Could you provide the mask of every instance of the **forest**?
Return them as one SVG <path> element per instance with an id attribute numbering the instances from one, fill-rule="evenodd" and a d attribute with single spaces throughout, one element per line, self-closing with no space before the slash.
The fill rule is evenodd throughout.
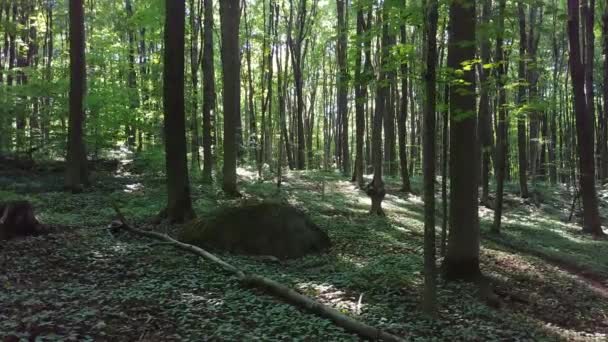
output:
<path id="1" fill-rule="evenodd" d="M 0 0 L 0 339 L 7 341 L 608 341 L 608 36 L 608 0 Z"/>

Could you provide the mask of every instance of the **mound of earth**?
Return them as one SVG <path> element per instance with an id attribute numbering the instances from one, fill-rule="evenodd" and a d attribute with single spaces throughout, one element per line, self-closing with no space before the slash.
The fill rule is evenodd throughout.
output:
<path id="1" fill-rule="evenodd" d="M 210 248 L 237 254 L 274 256 L 280 259 L 295 258 L 314 253 L 319 253 L 329 248 L 331 244 L 329 237 L 302 212 L 292 207 L 282 204 L 265 203 L 255 205 L 220 209 L 208 219 L 196 220 L 184 226 L 178 238 L 183 242 L 206 248 Z"/>

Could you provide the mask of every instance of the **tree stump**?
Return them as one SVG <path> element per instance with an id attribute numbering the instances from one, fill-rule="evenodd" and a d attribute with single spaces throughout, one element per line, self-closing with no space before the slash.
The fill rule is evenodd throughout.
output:
<path id="1" fill-rule="evenodd" d="M 29 201 L 14 201 L 10 202 L 0 203 L 0 240 L 8 240 L 16 237 L 38 235 L 46 232 L 46 227 L 39 222 L 35 215 L 33 207 Z"/>

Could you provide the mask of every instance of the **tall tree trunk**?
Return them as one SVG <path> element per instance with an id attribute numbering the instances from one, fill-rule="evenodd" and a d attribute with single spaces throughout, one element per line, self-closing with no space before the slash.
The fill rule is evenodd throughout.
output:
<path id="1" fill-rule="evenodd" d="M 88 185 L 88 175 L 86 161 L 86 151 L 83 137 L 84 133 L 84 100 L 86 89 L 85 39 L 84 22 L 84 8 L 82 0 L 70 0 L 69 5 L 69 22 L 70 36 L 69 40 L 70 50 L 70 75 L 69 116 L 66 167 L 65 187 L 72 192 L 81 192 L 84 186 Z"/>
<path id="2" fill-rule="evenodd" d="M 350 158 L 348 134 L 348 126 L 349 122 L 348 117 L 348 78 L 349 78 L 347 66 L 347 55 L 348 25 L 347 17 L 348 8 L 346 0 L 336 0 L 338 21 L 337 28 L 338 32 L 337 47 L 338 76 L 337 81 L 337 109 L 341 124 L 341 163 L 343 174 L 348 175 L 350 172 Z"/>
<path id="3" fill-rule="evenodd" d="M 503 46 L 504 24 L 504 15 L 506 4 L 506 0 L 499 0 L 498 31 L 496 42 L 496 50 L 497 60 L 500 64 L 497 75 L 498 83 L 498 112 L 499 114 L 498 121 L 496 163 L 496 196 L 494 212 L 494 219 L 492 231 L 496 233 L 500 233 L 502 214 L 505 173 L 505 168 L 507 160 L 507 144 L 508 138 L 507 121 L 506 94 L 504 79 L 507 73 L 507 68 L 505 58 L 505 54 Z"/>
<path id="4" fill-rule="evenodd" d="M 128 62 L 127 85 L 129 93 L 130 118 L 126 124 L 127 142 L 128 146 L 134 147 L 136 138 L 135 131 L 135 125 L 133 124 L 134 118 L 136 121 L 136 115 L 139 104 L 136 75 L 135 66 L 135 35 L 132 27 L 133 23 L 131 21 L 133 15 L 132 0 L 125 0 L 125 8 L 128 22 L 127 25 L 128 47 Z"/>
<path id="5" fill-rule="evenodd" d="M 447 252 L 444 262 L 444 271 L 447 279 L 474 279 L 480 274 L 479 263 L 479 228 L 478 205 L 478 172 L 471 172 L 471 168 L 477 171 L 478 159 L 477 153 L 471 151 L 477 151 L 476 122 L 475 111 L 476 107 L 475 90 L 475 78 L 473 70 L 462 69 L 462 63 L 475 59 L 475 46 L 469 43 L 475 41 L 476 22 L 475 0 L 450 1 L 449 14 L 448 67 L 454 70 L 461 70 L 464 83 L 452 84 L 449 103 L 450 113 L 450 227 Z"/>
<path id="6" fill-rule="evenodd" d="M 258 141 L 257 125 L 254 99 L 255 95 L 255 89 L 253 85 L 252 58 L 252 44 L 250 39 L 251 35 L 251 24 L 248 16 L 247 1 L 242 1 L 246 40 L 246 52 L 245 52 L 247 67 L 247 109 L 249 121 L 249 135 L 248 148 L 251 154 L 251 159 L 255 160 L 258 169 L 261 177 L 261 161 L 262 163 L 260 152 L 261 148 Z M 264 41 L 263 52 L 267 48 Z M 264 69 L 264 65 L 262 65 L 262 70 Z"/>
<path id="7" fill-rule="evenodd" d="M 583 62 L 581 51 L 585 51 L 585 41 L 580 49 L 581 44 L 579 30 L 579 0 L 568 0 L 568 32 L 570 47 L 570 71 L 572 79 L 573 92 L 574 96 L 574 107 L 576 118 L 576 129 L 578 144 L 579 163 L 580 173 L 579 178 L 581 195 L 583 202 L 583 232 L 590 233 L 596 235 L 604 235 L 601 227 L 595 183 L 594 146 L 594 141 L 593 116 L 589 107 L 594 105 L 587 103 L 588 98 L 585 96 L 586 66 Z"/>
<path id="8" fill-rule="evenodd" d="M 205 183 L 212 183 L 213 151 L 212 145 L 214 140 L 213 135 L 213 120 L 216 97 L 215 88 L 214 56 L 213 45 L 213 0 L 204 0 L 204 33 L 203 56 L 203 65 L 202 63 L 204 81 L 203 86 L 203 151 L 204 153 L 202 181 Z"/>
<path id="9" fill-rule="evenodd" d="M 184 96 L 185 42 L 185 0 L 166 1 L 165 38 L 163 84 L 165 144 L 165 151 L 168 197 L 166 215 L 170 222 L 185 222 L 195 217 L 191 202 L 188 171 Z"/>
<path id="10" fill-rule="evenodd" d="M 190 0 L 190 31 L 191 36 L 190 45 L 190 57 L 192 92 L 191 107 L 191 170 L 194 172 L 200 172 L 199 134 L 199 115 L 198 108 L 199 94 L 198 90 L 199 76 L 199 70 L 201 63 L 201 58 L 198 46 L 199 42 L 199 34 L 201 26 L 201 13 L 203 9 L 202 0 Z"/>
<path id="11" fill-rule="evenodd" d="M 526 100 L 526 87 L 523 85 L 526 81 L 526 44 L 527 40 L 526 25 L 526 19 L 523 2 L 518 0 L 519 32 L 520 35 L 519 50 L 518 78 L 520 83 L 518 87 L 518 94 L 517 99 L 519 107 L 523 107 Z M 518 151 L 519 180 L 520 190 L 520 196 L 526 199 L 529 195 L 527 183 L 527 148 L 525 114 L 520 112 L 517 117 Z"/>
<path id="12" fill-rule="evenodd" d="M 354 175 L 353 179 L 361 189 L 365 186 L 363 177 L 364 167 L 364 158 L 363 154 L 365 126 L 365 105 L 367 101 L 367 77 L 370 77 L 363 71 L 363 51 L 362 47 L 364 39 L 369 39 L 366 35 L 367 32 L 363 7 L 358 9 L 357 16 L 357 37 L 356 48 L 355 71 L 355 100 L 356 122 L 356 153 Z"/>
<path id="13" fill-rule="evenodd" d="M 427 4 L 426 27 L 426 68 L 424 76 L 425 82 L 424 132 L 423 161 L 424 205 L 425 218 L 424 231 L 424 267 L 425 273 L 424 310 L 431 315 L 436 313 L 436 263 L 435 230 L 435 159 L 436 150 L 435 137 L 436 81 L 437 49 L 436 43 L 438 12 L 437 0 L 428 0 Z"/>
<path id="14" fill-rule="evenodd" d="M 236 163 L 237 159 L 238 123 L 240 119 L 240 56 L 239 33 L 240 15 L 239 0 L 222 0 L 220 4 L 221 13 L 222 49 L 223 83 L 224 88 L 223 95 L 224 121 L 224 155 L 223 178 L 223 190 L 230 195 L 238 195 L 237 186 Z"/>
<path id="15" fill-rule="evenodd" d="M 406 142 L 407 128 L 408 96 L 408 63 L 406 59 L 403 59 L 401 66 L 401 94 L 400 111 L 398 121 L 398 139 L 399 149 L 400 169 L 400 173 L 402 184 L 400 190 L 406 193 L 411 193 L 411 186 L 409 177 L 407 157 L 407 140 Z M 401 44 L 407 44 L 407 33 L 406 26 L 402 25 L 400 28 L 401 34 Z"/>
<path id="16" fill-rule="evenodd" d="M 288 34 L 289 45 L 291 50 L 291 54 L 294 77 L 296 100 L 296 120 L 297 142 L 297 169 L 302 170 L 306 168 L 305 153 L 305 141 L 303 115 L 304 110 L 303 77 L 303 63 L 304 57 L 302 51 L 303 43 L 306 33 L 305 31 L 307 18 L 307 0 L 300 0 L 300 9 L 298 10 L 296 23 L 297 29 L 295 32 L 296 37 L 293 37 L 292 29 L 294 9 L 293 0 L 290 0 L 290 26 Z"/>
<path id="17" fill-rule="evenodd" d="M 384 150 L 385 172 L 392 176 L 396 175 L 398 165 L 396 162 L 397 152 L 396 154 L 395 123 L 395 100 L 396 76 L 395 69 L 390 62 L 386 65 L 389 69 L 387 72 L 387 80 L 389 87 L 386 100 L 386 107 L 384 121 Z M 390 28 L 388 32 L 387 42 L 385 48 L 389 50 L 394 46 L 396 41 L 395 36 L 392 32 L 393 28 Z M 389 21 L 393 20 L 388 16 L 385 20 Z M 392 25 L 392 22 L 387 24 Z"/>
<path id="18" fill-rule="evenodd" d="M 387 82 L 387 75 L 388 59 L 390 53 L 387 48 L 389 44 L 388 25 L 385 21 L 389 12 L 385 1 L 382 20 L 378 24 L 383 26 L 382 42 L 379 48 L 381 49 L 380 60 L 380 67 L 379 76 L 376 89 L 376 105 L 373 120 L 372 143 L 372 153 L 374 173 L 371 183 L 367 185 L 366 191 L 372 202 L 370 213 L 373 215 L 383 216 L 382 202 L 386 194 L 382 174 L 383 155 L 382 148 L 382 122 L 385 115 L 389 86 Z"/>
<path id="19" fill-rule="evenodd" d="M 600 123 L 601 127 L 600 146 L 601 170 L 600 179 L 604 184 L 608 179 L 608 3 L 605 3 L 604 8 L 604 12 L 602 18 L 603 60 L 603 106 L 604 104 L 603 113 L 603 119 Z"/>
<path id="20" fill-rule="evenodd" d="M 492 115 L 490 111 L 490 87 L 489 76 L 490 70 L 484 67 L 490 63 L 490 48 L 489 31 L 485 29 L 481 31 L 481 42 L 480 46 L 481 64 L 478 68 L 480 84 L 480 94 L 478 118 L 479 123 L 479 135 L 481 146 L 481 184 L 482 188 L 481 203 L 487 206 L 490 204 L 489 193 L 490 166 L 492 155 Z M 490 20 L 491 12 L 491 0 L 482 0 L 482 8 L 481 25 L 488 25 Z"/>

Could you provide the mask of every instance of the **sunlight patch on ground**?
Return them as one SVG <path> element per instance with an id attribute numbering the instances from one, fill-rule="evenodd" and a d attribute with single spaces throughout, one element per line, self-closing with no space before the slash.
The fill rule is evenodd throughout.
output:
<path id="1" fill-rule="evenodd" d="M 135 183 L 131 184 L 127 184 L 124 189 L 123 192 L 128 193 L 132 193 L 140 191 L 144 189 L 144 185 L 141 183 Z"/>
<path id="2" fill-rule="evenodd" d="M 182 301 L 188 304 L 204 303 L 205 305 L 212 306 L 219 306 L 224 304 L 224 301 L 222 299 L 212 298 L 208 298 L 197 294 L 191 293 L 182 293 L 181 295 Z"/>
<path id="3" fill-rule="evenodd" d="M 543 328 L 552 333 L 556 334 L 560 337 L 568 341 L 576 342 L 581 341 L 608 341 L 608 334 L 583 332 L 570 329 L 566 329 L 549 323 L 545 323 Z"/>
<path id="4" fill-rule="evenodd" d="M 303 293 L 316 298 L 325 304 L 329 304 L 334 308 L 342 312 L 347 312 L 357 314 L 359 314 L 364 306 L 365 307 L 363 294 L 359 294 L 358 299 L 349 298 L 347 294 L 343 291 L 338 289 L 334 286 L 329 284 L 318 284 L 310 282 L 297 283 L 295 287 Z"/>

